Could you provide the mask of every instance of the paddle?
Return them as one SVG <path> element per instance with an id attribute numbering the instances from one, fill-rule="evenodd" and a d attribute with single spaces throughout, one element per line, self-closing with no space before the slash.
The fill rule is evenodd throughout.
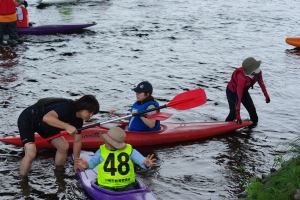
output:
<path id="1" fill-rule="evenodd" d="M 85 126 L 81 128 L 77 129 L 79 131 L 91 128 L 97 126 L 101 126 L 101 125 L 117 121 L 128 118 L 133 116 L 137 116 L 142 115 L 149 112 L 169 107 L 179 110 L 185 110 L 189 109 L 205 104 L 207 100 L 205 91 L 203 89 L 199 88 L 200 89 L 191 90 L 180 94 L 175 96 L 169 103 L 162 106 L 157 107 L 140 112 L 136 113 L 132 113 L 132 114 L 117 118 L 109 120 L 105 122 L 100 122 Z M 54 136 L 44 139 L 48 140 L 68 134 L 66 131 L 62 131 L 62 132 Z"/>
<path id="2" fill-rule="evenodd" d="M 169 103 L 162 106 L 157 107 L 140 112 L 136 113 L 132 113 L 132 114 L 121 117 L 104 122 L 101 123 L 101 122 L 82 127 L 83 128 L 77 129 L 80 130 L 78 131 L 83 130 L 97 126 L 100 126 L 104 124 L 124 119 L 134 116 L 138 116 L 153 111 L 158 110 L 169 107 L 179 110 L 185 110 L 189 109 L 205 104 L 207 100 L 206 97 L 205 91 L 203 89 L 199 88 L 199 89 L 192 90 L 185 92 L 182 93 L 174 97 Z"/>
<path id="3" fill-rule="evenodd" d="M 145 114 L 145 117 L 149 119 L 153 119 L 162 121 L 167 119 L 173 115 L 171 113 L 161 112 L 157 112 L 153 114 Z M 115 112 L 112 114 L 119 115 L 130 115 L 130 113 L 125 113 Z M 111 113 L 108 111 L 99 111 L 99 113 Z"/>

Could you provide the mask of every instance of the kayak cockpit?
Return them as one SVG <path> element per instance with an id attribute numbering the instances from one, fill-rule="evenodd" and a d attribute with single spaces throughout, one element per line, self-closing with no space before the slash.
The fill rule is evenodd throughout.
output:
<path id="1" fill-rule="evenodd" d="M 136 193 L 144 192 L 148 189 L 144 183 L 138 179 L 136 179 L 137 185 L 139 186 L 137 186 L 138 188 L 134 190 L 122 191 L 118 191 L 118 192 L 106 189 L 102 187 L 98 186 L 97 181 L 96 183 L 96 179 L 95 179 L 91 181 L 91 185 L 93 189 L 97 190 L 102 193 L 104 194 L 111 195 L 121 195 Z"/>
<path id="2" fill-rule="evenodd" d="M 152 131 L 140 131 L 142 132 L 134 131 L 128 131 L 128 125 L 129 125 L 128 121 L 122 122 L 114 122 L 102 125 L 100 127 L 108 130 L 109 129 L 113 127 L 119 127 L 124 130 L 128 133 L 134 132 L 132 133 L 158 133 L 163 132 L 166 128 L 166 126 L 162 124 L 160 126 L 160 130 Z"/>

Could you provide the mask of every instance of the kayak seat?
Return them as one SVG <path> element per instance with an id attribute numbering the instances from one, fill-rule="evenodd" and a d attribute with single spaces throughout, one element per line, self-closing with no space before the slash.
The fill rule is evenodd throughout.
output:
<path id="1" fill-rule="evenodd" d="M 136 181 L 136 185 L 137 189 L 133 190 L 119 191 L 115 191 L 112 189 L 105 188 L 100 186 L 97 184 L 97 180 L 95 179 L 91 181 L 91 186 L 96 190 L 100 191 L 102 193 L 110 194 L 114 194 L 119 193 L 117 194 L 123 195 L 129 193 L 133 193 L 137 192 L 138 193 L 147 189 L 147 188 L 143 182 L 141 180 L 137 179 Z"/>

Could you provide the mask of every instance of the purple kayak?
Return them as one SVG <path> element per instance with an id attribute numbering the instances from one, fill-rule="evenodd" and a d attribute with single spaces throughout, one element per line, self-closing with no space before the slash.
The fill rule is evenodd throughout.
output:
<path id="1" fill-rule="evenodd" d="M 29 24 L 32 26 L 26 27 L 19 27 L 18 30 L 18 34 L 23 35 L 48 35 L 62 33 L 66 33 L 78 30 L 96 25 L 96 23 L 95 22 L 91 22 L 89 23 L 80 23 L 60 24 L 54 24 L 40 25 L 38 26 L 33 23 Z"/>
<path id="2" fill-rule="evenodd" d="M 138 181 L 139 189 L 121 192 L 116 192 L 107 190 L 98 186 L 96 182 L 97 174 L 98 171 L 96 166 L 96 168 L 92 169 L 88 169 L 84 171 L 81 171 L 77 170 L 77 174 L 84 189 L 91 198 L 95 200 L 125 200 L 123 199 L 130 200 L 156 200 L 156 198 L 152 192 L 140 179 L 136 178 L 137 183 Z M 89 151 L 85 151 L 81 150 L 80 157 L 83 158 L 88 161 L 94 154 L 93 152 Z"/>

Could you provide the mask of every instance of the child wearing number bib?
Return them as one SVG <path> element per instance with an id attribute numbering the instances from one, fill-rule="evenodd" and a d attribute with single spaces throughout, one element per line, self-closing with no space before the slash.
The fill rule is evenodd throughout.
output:
<path id="1" fill-rule="evenodd" d="M 124 143 L 124 141 L 126 134 L 124 130 L 118 127 L 113 127 L 105 134 L 100 133 L 100 137 L 104 140 L 105 144 L 101 145 L 99 149 L 94 155 L 88 162 L 82 158 L 75 159 L 76 164 L 77 164 L 83 168 L 88 169 L 86 168 L 92 169 L 98 166 L 98 173 L 97 182 L 99 186 L 113 191 L 125 191 L 137 189 L 137 183 L 135 179 L 134 163 L 138 164 L 141 167 L 146 170 L 150 169 L 152 165 L 154 165 L 156 160 L 153 154 L 146 157 L 142 155 L 129 144 Z"/>

